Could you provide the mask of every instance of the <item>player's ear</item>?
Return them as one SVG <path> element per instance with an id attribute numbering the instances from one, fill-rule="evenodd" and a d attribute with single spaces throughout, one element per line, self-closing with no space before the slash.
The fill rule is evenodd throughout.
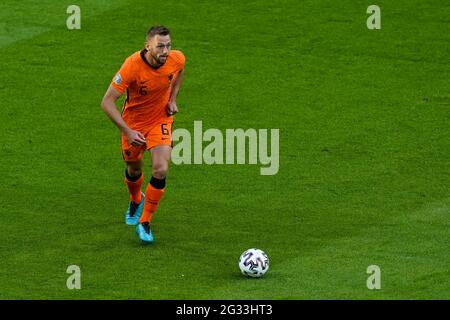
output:
<path id="1" fill-rule="evenodd" d="M 147 39 L 144 45 L 145 49 L 150 50 L 151 46 L 151 39 L 147 38 Z"/>

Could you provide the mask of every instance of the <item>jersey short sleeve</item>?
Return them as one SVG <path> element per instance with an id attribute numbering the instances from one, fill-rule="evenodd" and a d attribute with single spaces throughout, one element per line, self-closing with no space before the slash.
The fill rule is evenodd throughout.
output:
<path id="1" fill-rule="evenodd" d="M 125 60 L 125 61 L 118 72 L 116 74 L 112 80 L 111 85 L 113 87 L 122 93 L 128 88 L 133 79 L 133 73 L 132 69 L 133 65 L 131 56 Z"/>
<path id="2" fill-rule="evenodd" d="M 184 55 L 181 51 L 177 50 L 173 50 L 174 56 L 174 58 L 180 70 L 184 68 L 185 63 L 186 59 Z"/>

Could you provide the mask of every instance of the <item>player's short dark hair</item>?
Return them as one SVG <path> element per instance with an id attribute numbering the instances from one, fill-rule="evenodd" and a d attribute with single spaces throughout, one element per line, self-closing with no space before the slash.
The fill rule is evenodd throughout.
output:
<path id="1" fill-rule="evenodd" d="M 148 30 L 147 35 L 147 39 L 150 39 L 157 35 L 165 36 L 170 35 L 170 30 L 164 26 L 162 25 L 156 25 L 158 26 L 153 26 Z"/>

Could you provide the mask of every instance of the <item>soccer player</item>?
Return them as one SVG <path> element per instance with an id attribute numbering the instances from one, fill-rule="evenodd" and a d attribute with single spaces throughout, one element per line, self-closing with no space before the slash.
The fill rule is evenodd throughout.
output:
<path id="1" fill-rule="evenodd" d="M 165 191 L 166 178 L 172 149 L 172 131 L 173 115 L 178 112 L 176 100 L 183 78 L 184 72 L 185 58 L 182 52 L 175 50 L 171 50 L 171 41 L 170 32 L 165 26 L 153 26 L 148 30 L 144 49 L 129 56 L 113 79 L 103 98 L 101 105 L 103 110 L 121 132 L 122 155 L 126 165 L 125 180 L 130 196 L 130 203 L 125 215 L 125 220 L 127 225 L 137 225 L 136 232 L 141 240 L 145 243 L 152 243 L 154 239 L 150 226 L 153 215 Z M 144 194 L 141 190 L 143 179 L 143 155 L 146 150 L 150 150 L 152 162 L 152 175 Z M 114 102 L 126 91 L 126 100 L 120 115 Z"/>

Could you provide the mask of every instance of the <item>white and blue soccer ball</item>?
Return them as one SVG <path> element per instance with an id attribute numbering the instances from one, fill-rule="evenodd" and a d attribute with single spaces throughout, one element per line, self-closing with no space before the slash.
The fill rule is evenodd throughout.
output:
<path id="1" fill-rule="evenodd" d="M 265 252 L 259 249 L 255 248 L 251 248 L 242 253 L 242 255 L 240 256 L 238 265 L 243 275 L 250 277 L 257 278 L 261 277 L 268 271 L 269 267 L 269 259 Z"/>

